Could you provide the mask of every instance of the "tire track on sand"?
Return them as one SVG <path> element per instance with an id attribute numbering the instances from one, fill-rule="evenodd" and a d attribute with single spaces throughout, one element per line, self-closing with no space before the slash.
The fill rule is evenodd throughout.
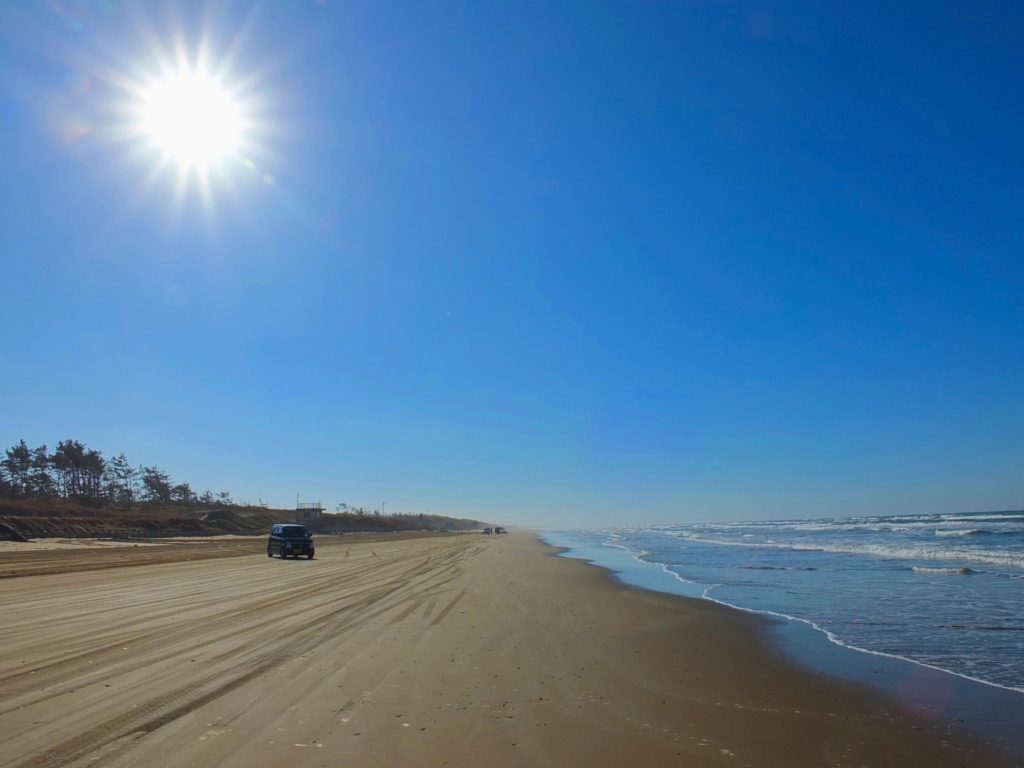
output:
<path id="1" fill-rule="evenodd" d="M 424 561 L 421 556 L 410 568 L 409 559 L 399 556 L 390 562 L 379 556 L 375 558 L 377 579 L 370 578 L 368 573 L 356 581 L 362 582 L 342 605 L 334 604 L 326 611 L 318 610 L 306 620 L 289 625 L 285 631 L 272 633 L 273 616 L 258 620 L 259 629 L 241 646 L 219 657 L 212 668 L 190 670 L 193 680 L 180 680 L 173 689 L 115 713 L 56 743 L 7 763 L 18 768 L 42 768 L 46 766 L 67 766 L 86 762 L 104 764 L 149 734 L 259 678 L 306 653 L 322 648 L 328 653 L 333 645 L 378 618 L 397 611 L 400 616 L 407 618 L 429 600 L 436 602 L 438 591 L 455 576 L 447 557 Z M 450 602 L 432 624 L 438 623 L 461 599 L 464 591 Z M 231 654 L 245 653 L 246 661 L 231 663 Z M 320 591 L 330 587 L 325 583 L 317 586 Z M 284 610 L 292 603 L 285 601 Z"/>

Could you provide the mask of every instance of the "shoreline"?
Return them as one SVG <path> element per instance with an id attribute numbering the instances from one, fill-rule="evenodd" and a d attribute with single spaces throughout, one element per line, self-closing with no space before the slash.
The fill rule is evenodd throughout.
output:
<path id="1" fill-rule="evenodd" d="M 452 535 L 319 541 L 316 560 L 269 559 L 262 553 L 0 579 L 0 603 L 6 616 L 0 631 L 0 765 L 146 765 L 168 768 L 276 768 L 281 765 L 558 767 L 683 766 L 690 768 L 816 768 L 821 765 L 880 768 L 902 765 L 1007 768 L 1021 763 L 957 727 L 931 720 L 866 686 L 835 680 L 796 665 L 773 641 L 769 620 L 715 604 L 623 585 L 607 570 L 561 556 L 532 532 L 516 531 L 507 536 Z"/>
<path id="2" fill-rule="evenodd" d="M 961 728 L 1014 755 L 1024 764 L 1024 735 L 1013 718 L 993 717 L 993 712 L 1014 712 L 1024 705 L 1024 691 L 962 674 L 902 656 L 862 648 L 842 641 L 832 631 L 809 620 L 777 612 L 735 605 L 707 594 L 707 585 L 687 581 L 660 562 L 644 560 L 631 550 L 620 545 L 608 545 L 607 549 L 621 550 L 623 558 L 592 556 L 602 548 L 592 545 L 551 544 L 546 533 L 537 530 L 538 539 L 559 551 L 556 556 L 583 562 L 606 573 L 617 583 L 631 588 L 714 604 L 728 610 L 762 619 L 767 622 L 766 635 L 793 664 L 843 684 L 865 685 L 876 694 L 899 699 L 903 706 L 928 718 L 940 720 L 955 728 Z M 914 678 L 914 685 L 903 684 L 908 678 Z M 626 558 L 633 563 L 632 568 L 622 561 Z M 655 576 L 649 579 L 644 570 Z"/>

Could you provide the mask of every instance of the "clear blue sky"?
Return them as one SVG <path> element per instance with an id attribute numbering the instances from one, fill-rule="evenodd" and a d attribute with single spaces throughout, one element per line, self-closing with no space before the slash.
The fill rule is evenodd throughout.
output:
<path id="1" fill-rule="evenodd" d="M 270 2 L 167 6 L 100 0 L 0 5 L 0 324 L 0 440 L 50 444 L 67 437 L 167 470 L 175 480 L 281 506 L 302 499 L 472 516 L 497 521 L 564 525 L 1022 508 L 1024 495 L 1024 10 L 1015 3 L 594 3 Z M 160 50 L 196 51 L 203 37 L 210 62 L 238 87 L 256 117 L 245 154 L 220 167 L 205 189 L 160 167 L 155 153 L 118 133 L 128 82 L 143 78 Z"/>

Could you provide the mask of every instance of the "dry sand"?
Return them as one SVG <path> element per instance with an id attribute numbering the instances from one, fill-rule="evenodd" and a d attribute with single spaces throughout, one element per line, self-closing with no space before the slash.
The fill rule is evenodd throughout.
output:
<path id="1" fill-rule="evenodd" d="M 594 567 L 556 557 L 530 533 L 495 538 L 470 535 L 319 539 L 316 561 L 267 560 L 260 541 L 236 542 L 219 557 L 189 561 L 204 545 L 109 549 L 50 556 L 48 574 L 0 579 L 0 766 L 488 766 L 965 766 L 1010 765 L 941 727 L 913 720 L 881 696 L 796 670 L 762 641 L 762 620 L 710 604 L 625 588 Z M 28 573 L 22 559 L 0 551 L 0 573 Z M 122 553 L 136 567 L 76 569 Z"/>

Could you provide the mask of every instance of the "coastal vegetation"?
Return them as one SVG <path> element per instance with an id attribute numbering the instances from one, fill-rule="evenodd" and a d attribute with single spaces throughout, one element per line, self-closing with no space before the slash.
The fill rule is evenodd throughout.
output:
<path id="1" fill-rule="evenodd" d="M 211 505 L 230 505 L 234 503 L 229 491 L 197 493 L 188 482 L 174 483 L 168 473 L 156 466 L 132 465 L 123 452 L 107 460 L 99 450 L 89 448 L 79 440 L 71 439 L 60 441 L 51 453 L 45 444 L 31 449 L 23 438 L 17 444 L 6 450 L 4 459 L 0 463 L 0 497 L 25 499 L 61 498 L 87 504 L 132 504 L 138 502 L 165 504 L 173 503 Z M 255 506 L 266 506 L 261 501 Z"/>
<path id="2" fill-rule="evenodd" d="M 231 491 L 195 491 L 190 483 L 173 481 L 169 473 L 154 465 L 132 465 L 123 452 L 111 458 L 75 439 L 61 440 L 52 452 L 45 444 L 32 448 L 23 439 L 6 450 L 0 463 L 0 538 L 79 535 L 146 536 L 231 533 L 235 534 L 264 533 L 273 522 L 300 520 L 301 510 L 271 508 L 261 499 L 254 503 L 234 500 Z M 383 514 L 381 510 L 339 503 L 335 512 L 301 516 L 301 521 L 317 531 L 328 533 L 427 530 L 467 530 L 482 527 L 481 521 L 433 514 L 401 513 Z"/>

